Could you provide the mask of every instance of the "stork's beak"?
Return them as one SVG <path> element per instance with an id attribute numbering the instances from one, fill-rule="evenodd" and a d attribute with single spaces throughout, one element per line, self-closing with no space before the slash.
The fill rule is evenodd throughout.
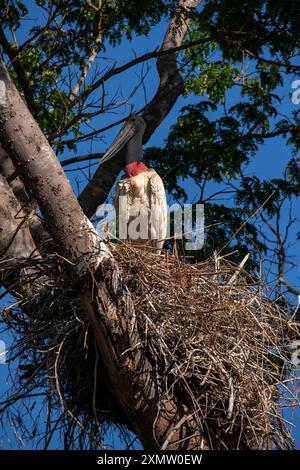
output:
<path id="1" fill-rule="evenodd" d="M 117 154 L 128 142 L 136 133 L 137 131 L 135 124 L 131 121 L 127 121 L 123 127 L 120 131 L 116 138 L 106 152 L 101 159 L 100 164 L 102 164 L 107 161 L 109 160 Z"/>

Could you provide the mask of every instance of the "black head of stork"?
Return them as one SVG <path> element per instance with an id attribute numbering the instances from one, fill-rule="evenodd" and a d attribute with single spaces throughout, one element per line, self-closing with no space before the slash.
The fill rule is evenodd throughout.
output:
<path id="1" fill-rule="evenodd" d="M 111 145 L 105 153 L 101 160 L 101 164 L 113 158 L 120 150 L 126 146 L 124 168 L 126 175 L 129 177 L 135 176 L 148 169 L 142 161 L 143 157 L 143 135 L 146 128 L 146 124 L 143 118 L 137 115 L 132 115 L 127 121 Z"/>

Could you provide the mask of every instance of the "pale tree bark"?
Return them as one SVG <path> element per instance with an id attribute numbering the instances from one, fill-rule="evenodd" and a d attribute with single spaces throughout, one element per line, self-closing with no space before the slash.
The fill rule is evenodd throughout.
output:
<path id="1" fill-rule="evenodd" d="M 0 284 L 16 298 L 17 302 L 23 302 L 26 298 L 26 310 L 31 309 L 33 312 L 37 304 L 45 283 L 41 282 L 41 272 L 39 268 L 42 258 L 30 231 L 31 216 L 23 209 L 3 175 L 0 172 Z"/>
<path id="2" fill-rule="evenodd" d="M 38 247 L 45 251 L 46 245 L 50 238 L 42 222 L 36 212 L 36 203 L 33 197 L 25 186 L 19 171 L 10 156 L 0 144 L 0 172 L 10 187 L 22 211 L 27 217 L 26 226 L 30 229 L 31 235 Z"/>
<path id="3" fill-rule="evenodd" d="M 94 5 L 92 2 L 88 2 L 88 4 L 91 8 L 95 10 L 97 18 L 97 30 L 95 33 L 95 41 L 90 55 L 85 63 L 81 74 L 78 80 L 74 86 L 71 95 L 71 100 L 74 100 L 79 92 L 81 87 L 84 83 L 96 57 L 97 57 L 102 41 L 102 10 L 106 2 L 102 0 L 98 0 L 98 6 Z"/>
<path id="4" fill-rule="evenodd" d="M 146 144 L 156 129 L 171 110 L 184 89 L 184 83 L 177 66 L 177 53 L 173 52 L 162 56 L 157 61 L 157 68 L 160 80 L 158 88 L 153 98 L 143 111 L 142 116 L 146 122 L 146 129 L 144 135 L 144 142 Z M 79 196 L 79 202 L 85 213 L 88 217 L 92 216 L 100 204 L 104 203 L 116 179 L 122 168 L 124 155 L 121 150 L 112 160 L 98 167 L 91 180 Z M 160 50 L 165 51 L 169 49 L 176 48 L 182 44 L 188 28 L 188 21 L 191 14 L 196 8 L 200 4 L 201 0 L 179 0 L 177 9 L 170 23 L 162 45 Z"/>
<path id="5" fill-rule="evenodd" d="M 18 173 L 18 171 L 12 160 L 8 154 L 0 144 L 0 173 L 4 176 L 11 187 L 13 191 L 15 196 L 26 212 L 30 212 L 33 206 L 32 201 L 25 187 L 23 182 Z"/>
<path id="6" fill-rule="evenodd" d="M 31 190 L 38 204 L 48 229 L 63 257 L 74 266 L 73 273 L 73 284 L 80 292 L 81 305 L 91 325 L 106 371 L 106 384 L 108 392 L 112 394 L 126 415 L 130 427 L 137 435 L 146 449 L 169 448 L 202 448 L 207 446 L 198 425 L 185 407 L 176 396 L 164 401 L 159 400 L 159 395 L 154 378 L 155 374 L 142 347 L 137 348 L 137 344 L 142 344 L 138 331 L 132 299 L 122 280 L 115 261 L 104 243 L 100 240 L 80 206 L 58 160 L 43 134 L 16 89 L 1 58 L 0 69 L 0 79 L 5 83 L 6 95 L 5 104 L 0 105 L 0 141 L 5 149 L 12 157 L 26 184 Z M 26 231 L 26 256 L 36 246 Z M 12 214 L 8 217 L 13 221 L 15 217 L 12 207 Z M 18 246 L 22 247 L 22 239 Z M 7 192 L 10 187 L 5 186 Z"/>
<path id="7" fill-rule="evenodd" d="M 1 270 L 5 265 L 8 270 L 15 268 L 19 264 L 28 259 L 35 259 L 39 257 L 39 253 L 31 235 L 28 225 L 28 214 L 24 211 L 13 193 L 12 189 L 8 184 L 6 180 L 2 174 L 0 174 L 0 242 Z"/>

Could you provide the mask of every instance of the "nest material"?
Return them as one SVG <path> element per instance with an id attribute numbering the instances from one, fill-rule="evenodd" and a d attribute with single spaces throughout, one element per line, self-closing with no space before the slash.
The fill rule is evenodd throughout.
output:
<path id="1" fill-rule="evenodd" d="M 289 448 L 292 443 L 281 414 L 282 398 L 293 400 L 281 382 L 285 380 L 290 369 L 289 339 L 295 331 L 296 326 L 291 324 L 282 309 L 264 295 L 262 287 L 248 276 L 242 275 L 237 267 L 227 262 L 220 265 L 212 260 L 196 265 L 184 263 L 171 256 L 160 257 L 119 247 L 113 253 L 122 269 L 125 281 L 134 299 L 136 313 L 146 348 L 157 370 L 157 380 L 162 400 L 175 393 L 180 396 L 193 412 L 212 448 L 246 449 L 279 448 Z"/>
<path id="2" fill-rule="evenodd" d="M 175 394 L 188 407 L 212 449 L 288 449 L 294 447 L 288 426 L 282 415 L 282 405 L 295 406 L 292 388 L 289 341 L 297 334 L 297 327 L 278 304 L 269 300 L 261 285 L 224 260 L 211 260 L 198 264 L 190 264 L 168 254 L 161 256 L 122 245 L 111 245 L 111 251 L 116 259 L 133 300 L 141 338 L 148 357 L 152 363 L 160 399 L 164 400 Z M 104 365 L 96 350 L 91 331 L 74 293 L 68 289 L 60 271 L 56 277 L 57 286 L 53 286 L 47 304 L 39 307 L 34 322 L 7 316 L 6 322 L 16 322 L 19 333 L 16 350 L 27 349 L 26 363 L 36 372 L 31 377 L 31 391 L 36 387 L 46 387 L 50 377 L 52 400 L 62 403 L 70 421 L 97 444 L 110 425 L 115 425 L 124 430 L 127 424 L 122 411 L 103 386 Z M 68 428 L 68 435 L 74 437 L 75 431 Z"/>

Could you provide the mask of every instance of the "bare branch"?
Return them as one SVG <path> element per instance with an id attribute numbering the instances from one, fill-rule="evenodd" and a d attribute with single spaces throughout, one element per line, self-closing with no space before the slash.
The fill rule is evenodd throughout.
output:
<path id="1" fill-rule="evenodd" d="M 102 13 L 101 11 L 105 3 L 101 0 L 99 0 L 99 4 L 97 8 L 94 4 L 93 4 L 91 0 L 86 0 L 89 6 L 95 10 L 97 14 L 97 28 L 94 46 L 92 49 L 91 53 L 83 68 L 82 73 L 79 79 L 75 85 L 72 91 L 70 99 L 73 100 L 79 92 L 82 85 L 86 79 L 89 72 L 94 61 L 97 56 L 102 40 Z"/>
<path id="2" fill-rule="evenodd" d="M 93 160 L 100 159 L 103 155 L 103 153 L 95 153 L 93 154 L 88 154 L 72 157 L 62 161 L 61 164 L 63 167 L 69 165 L 80 162 L 89 160 Z"/>
<path id="3" fill-rule="evenodd" d="M 300 296 L 300 290 L 298 290 L 289 283 L 285 278 L 281 277 L 279 280 L 281 284 L 282 284 L 286 287 L 289 292 L 297 296 Z"/>
<path id="4" fill-rule="evenodd" d="M 76 104 L 84 99 L 109 79 L 139 64 L 155 58 L 158 59 L 163 58 L 167 56 L 175 55 L 182 50 L 194 47 L 198 45 L 207 43 L 215 39 L 211 36 L 193 41 L 187 42 L 175 47 L 171 47 L 153 51 L 142 55 L 133 59 L 127 63 L 123 65 L 118 67 L 114 67 L 109 70 L 100 78 L 86 88 L 74 101 L 73 105 Z"/>
<path id="5" fill-rule="evenodd" d="M 250 253 L 247 253 L 246 255 L 240 263 L 235 272 L 229 280 L 228 283 L 228 285 L 230 285 L 234 284 L 245 265 L 250 256 Z"/>
<path id="6" fill-rule="evenodd" d="M 55 145 L 59 143 L 64 145 L 68 144 L 72 144 L 75 142 L 80 142 L 88 140 L 92 137 L 94 137 L 124 122 L 128 119 L 129 116 L 126 116 L 126 117 L 112 123 L 102 128 L 98 129 L 96 129 L 90 132 L 75 138 L 66 139 L 61 141 L 53 141 L 52 143 L 50 138 L 48 139 L 51 143 L 53 145 Z"/>
<path id="7" fill-rule="evenodd" d="M 56 16 L 63 7 L 63 1 L 58 5 L 57 5 L 53 11 L 49 11 L 48 16 L 47 22 L 45 24 L 41 29 L 36 29 L 38 30 L 21 45 L 19 47 L 16 52 L 16 58 L 27 46 L 31 45 L 32 41 L 36 40 L 35 44 L 35 47 L 39 44 L 45 35 L 50 25 L 55 19 Z"/>
<path id="8" fill-rule="evenodd" d="M 277 245 L 274 250 L 274 258 L 276 258 L 276 262 L 274 262 L 277 267 L 277 276 L 276 274 L 277 288 L 279 289 L 281 285 L 284 285 L 289 292 L 295 295 L 300 295 L 300 292 L 285 279 L 286 272 L 287 258 L 287 248 L 285 245 L 287 241 L 289 230 L 292 225 L 296 220 L 292 218 L 291 209 L 289 215 L 289 220 L 285 226 L 285 234 L 283 238 L 281 231 L 280 223 L 281 211 L 283 205 L 285 201 L 284 197 L 278 204 L 276 211 L 275 218 L 275 223 L 273 226 L 271 223 L 265 216 L 262 211 L 258 212 L 261 218 L 276 240 L 267 240 L 271 243 L 275 243 Z M 264 238 L 268 239 L 265 234 L 263 234 Z"/>
<path id="9" fill-rule="evenodd" d="M 288 133 L 296 132 L 296 131 L 300 132 L 300 130 L 298 126 L 294 125 L 289 125 L 289 126 L 279 129 L 269 132 L 264 133 L 252 134 L 247 134 L 247 136 L 259 139 L 261 138 L 262 139 L 272 138 L 276 137 L 280 135 L 285 135 Z"/>
<path id="10" fill-rule="evenodd" d="M 91 1 L 93 0 L 85 0 L 88 6 L 94 10 L 94 11 L 98 12 L 101 7 L 100 5 L 101 5 L 101 1 L 99 2 L 100 4 L 98 7 Z"/>
<path id="11" fill-rule="evenodd" d="M 7 269 L 10 270 L 26 259 L 35 258 L 35 259 L 39 258 L 39 253 L 31 235 L 28 225 L 28 214 L 25 213 L 15 197 L 10 187 L 4 177 L 0 173 L 0 253 L 2 261 L 1 264 L 2 271 L 4 266 L 3 261 L 4 259 L 6 261 Z"/>
<path id="12" fill-rule="evenodd" d="M 18 170 L 14 164 L 12 160 L 8 154 L 0 144 L 0 172 L 6 179 L 10 185 L 13 191 L 15 196 L 23 207 L 24 212 L 30 212 L 33 207 L 32 200 L 21 178 Z"/>
<path id="13" fill-rule="evenodd" d="M 10 59 L 17 76 L 20 85 L 24 93 L 25 98 L 28 106 L 31 112 L 34 112 L 35 107 L 34 106 L 34 96 L 33 91 L 29 83 L 25 72 L 19 60 L 17 51 L 12 47 L 7 39 L 3 30 L 0 25 L 0 43 L 2 46 L 4 51 Z"/>
<path id="14" fill-rule="evenodd" d="M 28 189 L 25 185 L 19 170 L 1 144 L 0 145 L 0 174 L 2 174 L 9 185 L 23 212 L 29 216 L 27 224 L 30 229 L 31 234 L 38 248 L 42 242 L 49 238 L 49 237 L 41 220 L 35 212 L 36 202 Z"/>
<path id="15" fill-rule="evenodd" d="M 250 37 L 254 33 L 244 32 L 244 33 L 232 31 L 225 31 L 224 33 L 218 34 L 218 38 L 220 42 L 223 42 L 237 47 L 255 59 L 259 62 L 261 62 L 272 65 L 275 65 L 279 67 L 285 68 L 289 71 L 295 71 L 300 70 L 300 66 L 291 64 L 290 62 L 277 60 L 268 59 L 259 55 L 244 47 L 244 46 L 240 41 L 231 39 L 228 37 L 236 34 L 237 32 L 241 37 L 243 34 Z"/>

